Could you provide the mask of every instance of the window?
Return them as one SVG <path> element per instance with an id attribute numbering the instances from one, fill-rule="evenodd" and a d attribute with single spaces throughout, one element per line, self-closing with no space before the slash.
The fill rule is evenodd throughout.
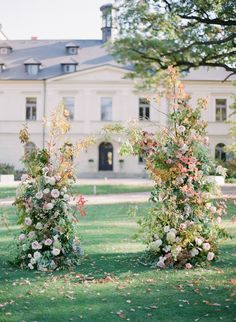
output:
<path id="1" fill-rule="evenodd" d="M 63 64 L 63 70 L 65 73 L 69 73 L 77 71 L 76 70 L 76 64 Z"/>
<path id="2" fill-rule="evenodd" d="M 25 149 L 25 154 L 30 153 L 34 150 L 36 149 L 36 145 L 34 144 L 35 143 L 29 142 L 25 144 L 24 151 Z"/>
<path id="3" fill-rule="evenodd" d="M 0 73 L 4 71 L 5 69 L 5 64 L 4 63 L 0 63 Z"/>
<path id="4" fill-rule="evenodd" d="M 216 145 L 215 150 L 215 159 L 218 160 L 222 161 L 226 161 L 226 152 L 224 151 L 225 145 L 226 144 L 220 143 Z"/>
<path id="5" fill-rule="evenodd" d="M 142 120 L 149 120 L 150 118 L 150 105 L 149 101 L 145 98 L 140 98 L 139 101 L 139 119 Z"/>
<path id="6" fill-rule="evenodd" d="M 37 75 L 39 71 L 39 65 L 37 64 L 27 64 L 26 67 L 26 72 L 31 75 Z"/>
<path id="7" fill-rule="evenodd" d="M 66 108 L 69 112 L 69 117 L 72 121 L 74 118 L 74 113 L 75 105 L 75 101 L 74 97 L 63 97 L 63 102 Z"/>
<path id="8" fill-rule="evenodd" d="M 36 120 L 37 104 L 37 99 L 34 97 L 27 97 L 26 100 L 26 120 L 28 120 L 32 121 Z"/>
<path id="9" fill-rule="evenodd" d="M 216 117 L 216 121 L 226 121 L 227 117 L 227 100 L 225 99 L 216 99 L 215 103 Z"/>
<path id="10" fill-rule="evenodd" d="M 110 97 L 102 97 L 101 100 L 101 120 L 104 121 L 111 121 L 112 119 L 112 98 Z"/>
<path id="11" fill-rule="evenodd" d="M 76 55 L 78 52 L 78 48 L 76 47 L 67 47 L 67 53 L 72 55 Z"/>

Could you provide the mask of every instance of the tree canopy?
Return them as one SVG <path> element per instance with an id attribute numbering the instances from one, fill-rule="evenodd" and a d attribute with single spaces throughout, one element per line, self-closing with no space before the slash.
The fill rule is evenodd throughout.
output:
<path id="1" fill-rule="evenodd" d="M 171 65 L 183 71 L 188 71 L 192 68 L 196 68 L 200 66 L 213 67 L 223 67 L 231 75 L 236 73 L 236 0 L 230 0 L 127 0 L 121 0 L 118 12 L 118 18 L 119 36 L 112 45 L 112 52 L 118 60 L 123 63 L 131 63 L 134 71 L 131 75 L 135 76 L 150 77 L 158 71 L 167 69 Z"/>

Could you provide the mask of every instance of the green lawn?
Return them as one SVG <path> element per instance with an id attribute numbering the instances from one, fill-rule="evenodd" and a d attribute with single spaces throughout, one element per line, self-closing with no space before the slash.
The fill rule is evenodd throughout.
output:
<path id="1" fill-rule="evenodd" d="M 111 194 L 131 192 L 140 192 L 151 191 L 152 187 L 148 186 L 144 186 L 122 185 L 97 185 L 95 189 L 96 189 L 96 194 Z M 80 194 L 89 195 L 94 194 L 94 186 L 92 185 L 75 185 L 73 186 L 72 186 L 71 190 L 73 194 Z M 0 198 L 15 197 L 16 189 L 16 187 L 0 187 Z"/>
<path id="2" fill-rule="evenodd" d="M 12 258 L 12 243 L 13 237 L 17 232 L 15 209 L 11 207 L 0 208 L 3 218 L 9 218 L 10 225 L 8 230 L 2 223 L 0 230 L 0 322 L 34 322 L 57 322 L 80 321 L 94 322 L 127 321 L 184 322 L 193 321 L 208 322 L 223 321 L 227 322 L 236 321 L 236 258 L 235 239 L 222 241 L 220 258 L 213 266 L 206 269 L 183 270 L 177 271 L 170 270 L 164 271 L 157 270 L 141 265 L 138 260 L 140 255 L 144 248 L 142 244 L 131 239 L 137 228 L 134 219 L 128 216 L 128 209 L 132 206 L 126 204 L 97 206 L 88 207 L 88 216 L 81 219 L 80 228 L 80 234 L 83 240 L 84 249 L 87 256 L 80 267 L 70 272 L 65 271 L 49 274 L 20 270 L 12 267 L 6 262 Z M 223 224 L 232 234 L 236 232 L 236 226 L 231 223 L 231 216 L 235 214 L 235 206 L 230 201 L 228 211 L 228 215 Z M 149 204 L 140 204 L 139 209 L 139 215 L 144 214 Z M 81 282 L 86 274 L 85 282 Z"/>

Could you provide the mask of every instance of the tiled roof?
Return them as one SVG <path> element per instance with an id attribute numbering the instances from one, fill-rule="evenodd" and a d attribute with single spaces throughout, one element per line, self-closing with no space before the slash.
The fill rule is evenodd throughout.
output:
<path id="1" fill-rule="evenodd" d="M 4 62 L 6 66 L 6 70 L 0 74 L 0 79 L 11 80 L 31 80 L 29 79 L 37 80 L 46 79 L 59 76 L 64 74 L 61 68 L 61 64 L 67 62 L 71 59 L 79 63 L 78 71 L 108 64 L 114 66 L 121 67 L 105 49 L 102 40 L 70 40 L 12 40 L 7 42 L 13 49 L 11 53 L 7 55 L 0 55 L 0 61 Z M 43 67 L 37 75 L 29 75 L 25 70 L 25 62 L 33 58 L 41 63 Z M 77 55 L 69 55 L 66 51 L 66 46 L 69 43 L 78 44 L 80 48 Z M 7 44 L 6 41 L 0 41 L 0 48 L 3 43 Z"/>
<path id="2" fill-rule="evenodd" d="M 61 64 L 74 63 L 78 63 L 79 66 L 77 72 L 105 65 L 109 65 L 129 69 L 129 67 L 118 64 L 105 48 L 104 43 L 100 40 L 85 40 L 68 39 L 64 40 L 0 40 L 0 47 L 12 47 L 12 52 L 6 55 L 0 55 L 0 61 L 5 64 L 6 68 L 3 72 L 0 73 L 0 80 L 38 80 L 47 79 L 63 75 L 65 74 L 61 68 Z M 229 73 L 222 68 L 216 68 L 212 69 L 204 68 L 200 68 L 196 70 L 192 70 L 182 79 L 193 81 L 221 81 L 225 79 Z M 26 72 L 24 63 L 32 61 L 36 61 L 44 66 L 37 75 L 30 75 Z M 69 55 L 66 49 L 70 46 L 78 46 L 78 53 L 75 55 Z M 232 76 L 229 80 L 235 80 L 236 76 Z"/>

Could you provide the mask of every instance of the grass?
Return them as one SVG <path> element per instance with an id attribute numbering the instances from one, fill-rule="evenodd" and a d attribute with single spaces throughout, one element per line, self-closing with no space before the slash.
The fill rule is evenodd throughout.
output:
<path id="1" fill-rule="evenodd" d="M 52 322 L 83 321 L 90 322 L 130 321 L 141 322 L 147 321 L 178 322 L 201 321 L 199 322 L 236 321 L 236 278 L 235 274 L 236 262 L 235 239 L 222 241 L 220 259 L 207 269 L 200 268 L 192 270 L 168 270 L 160 271 L 141 265 L 138 260 L 144 246 L 139 242 L 131 239 L 137 228 L 134 218 L 128 217 L 128 211 L 131 206 L 127 204 L 96 206 L 88 207 L 88 216 L 81 219 L 79 233 L 82 238 L 86 257 L 80 266 L 74 272 L 63 271 L 50 274 L 19 270 L 10 266 L 8 262 L 12 257 L 13 248 L 12 243 L 14 235 L 18 233 L 15 211 L 13 207 L 0 208 L 2 216 L 9 219 L 9 230 L 2 224 L 0 230 L 0 322 L 19 322 L 23 321 Z M 232 225 L 231 218 L 235 213 L 235 206 L 229 201 L 228 214 L 223 223 L 233 235 L 236 231 L 236 225 Z M 145 214 L 149 204 L 140 204 L 139 209 L 139 214 Z M 81 283 L 81 273 L 92 279 Z M 111 277 L 103 279 L 109 273 Z"/>
<path id="2" fill-rule="evenodd" d="M 97 185 L 96 188 L 96 194 L 100 195 L 101 194 L 115 194 L 119 193 L 138 192 L 147 192 L 151 191 L 152 187 L 148 186 L 144 186 L 122 185 Z M 71 190 L 73 194 L 79 194 L 90 195 L 94 194 L 94 186 L 92 185 L 75 185 L 73 186 L 72 186 Z M 16 187 L 0 187 L 0 199 L 3 198 L 15 197 L 16 191 Z"/>

